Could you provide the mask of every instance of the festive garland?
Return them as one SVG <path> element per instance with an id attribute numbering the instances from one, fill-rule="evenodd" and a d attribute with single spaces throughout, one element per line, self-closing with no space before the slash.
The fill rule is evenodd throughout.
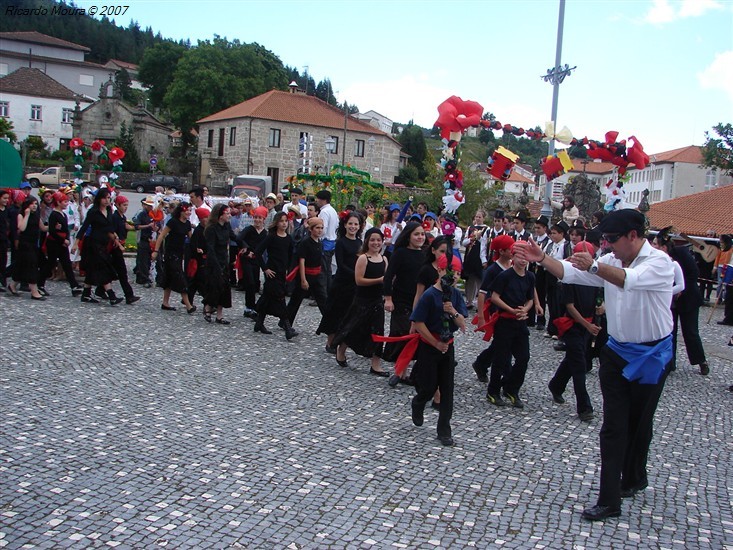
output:
<path id="1" fill-rule="evenodd" d="M 92 142 L 90 146 L 86 146 L 82 138 L 74 137 L 69 142 L 71 148 L 74 152 L 74 183 L 78 190 L 83 184 L 83 175 L 82 170 L 85 157 L 93 162 L 93 168 L 96 173 L 101 169 L 103 164 L 109 162 L 112 166 L 111 171 L 108 176 L 100 176 L 99 181 L 101 186 L 119 187 L 117 181 L 122 170 L 122 160 L 125 156 L 125 151 L 119 147 L 108 148 L 103 140 L 96 140 Z"/>
<path id="2" fill-rule="evenodd" d="M 482 120 L 483 107 L 475 101 L 465 101 L 456 96 L 452 96 L 438 106 L 439 116 L 434 125 L 439 128 L 444 145 L 441 164 L 445 170 L 443 185 L 445 189 L 444 204 L 449 212 L 454 213 L 465 201 L 462 191 L 463 173 L 457 168 L 460 157 L 459 144 L 463 133 L 467 128 L 480 126 L 492 130 L 500 130 L 518 137 L 525 136 L 531 139 L 549 141 L 556 140 L 566 145 L 586 147 L 588 157 L 611 163 L 616 167 L 614 174 L 604 187 L 607 196 L 606 211 L 625 207 L 625 193 L 623 185 L 629 164 L 634 164 L 640 171 L 649 164 L 649 158 L 638 139 L 634 136 L 618 141 L 618 131 L 610 131 L 605 134 L 604 141 L 574 138 L 566 126 L 559 132 L 555 131 L 554 122 L 546 123 L 545 132 L 530 130 L 497 121 Z M 519 156 L 500 146 L 488 160 L 488 172 L 498 180 L 506 182 Z M 567 151 L 563 150 L 542 160 L 541 167 L 549 181 L 573 169 L 573 165 Z M 634 143 L 627 148 L 627 141 Z"/>

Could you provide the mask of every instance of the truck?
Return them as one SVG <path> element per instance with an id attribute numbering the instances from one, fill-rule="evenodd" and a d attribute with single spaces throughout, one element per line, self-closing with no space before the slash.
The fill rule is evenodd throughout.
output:
<path id="1" fill-rule="evenodd" d="M 69 184 L 74 182 L 75 177 L 73 172 L 69 172 L 63 171 L 63 167 L 56 166 L 48 168 L 42 172 L 38 173 L 30 173 L 26 175 L 25 180 L 29 182 L 32 187 L 36 188 L 41 186 L 48 187 L 57 187 L 63 183 Z M 88 183 L 96 180 L 94 173 L 83 173 L 81 179 Z"/>
<path id="2" fill-rule="evenodd" d="M 269 176 L 262 176 L 245 174 L 234 177 L 231 184 L 230 197 L 237 197 L 244 193 L 250 197 L 262 199 L 272 192 L 272 178 Z"/>

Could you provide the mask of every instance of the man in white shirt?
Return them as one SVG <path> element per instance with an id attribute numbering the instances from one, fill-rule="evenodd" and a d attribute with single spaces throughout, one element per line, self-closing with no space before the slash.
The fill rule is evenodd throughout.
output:
<path id="1" fill-rule="evenodd" d="M 648 486 L 646 464 L 652 436 L 653 418 L 672 359 L 672 316 L 670 308 L 674 275 L 672 261 L 668 255 L 652 247 L 644 237 L 645 221 L 644 215 L 635 210 L 626 209 L 612 212 L 605 217 L 599 227 L 612 252 L 596 260 L 588 253 L 576 253 L 567 261 L 559 261 L 549 256 L 534 242 L 516 243 L 521 257 L 538 263 L 565 283 L 604 287 L 609 340 L 602 352 L 599 378 L 603 396 L 604 418 L 600 434 L 601 464 L 600 489 L 597 505 L 583 511 L 583 519 L 597 521 L 620 515 L 621 498 L 630 497 Z"/>
<path id="2" fill-rule="evenodd" d="M 195 212 L 196 208 L 204 208 L 211 211 L 211 207 L 204 201 L 204 189 L 200 187 L 195 187 L 190 191 L 189 195 L 192 206 L 190 210 L 190 215 L 189 220 L 192 226 L 195 227 L 201 222 Z"/>
<path id="3" fill-rule="evenodd" d="M 299 202 L 304 195 L 302 189 L 295 187 L 290 190 L 290 201 L 283 204 L 283 208 L 282 211 L 287 213 L 291 206 L 297 208 L 300 213 L 300 219 L 297 224 L 303 223 L 302 222 L 307 219 L 307 206 Z"/>
<path id="4" fill-rule="evenodd" d="M 335 244 L 339 220 L 338 215 L 335 210 L 331 205 L 331 192 L 327 190 L 321 190 L 316 194 L 315 201 L 320 210 L 318 216 L 324 223 L 324 227 L 322 239 L 323 253 L 322 272 L 325 278 L 324 282 L 327 293 L 330 289 L 332 274 L 332 261 L 335 249 Z"/>

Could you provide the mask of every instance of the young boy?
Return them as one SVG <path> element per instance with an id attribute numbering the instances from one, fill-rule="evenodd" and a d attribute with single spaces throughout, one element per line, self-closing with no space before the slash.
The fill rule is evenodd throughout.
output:
<path id="1" fill-rule="evenodd" d="M 529 334 L 527 326 L 528 315 L 534 303 L 534 293 L 535 277 L 533 273 L 527 271 L 528 262 L 515 256 L 516 242 L 511 249 L 513 261 L 512 267 L 497 275 L 490 288 L 491 294 L 491 302 L 499 309 L 499 317 L 496 323 L 494 334 L 494 355 L 487 392 L 487 400 L 498 407 L 506 404 L 499 395 L 501 389 L 514 407 L 523 408 L 523 403 L 519 397 L 519 390 L 523 384 L 529 359 Z M 516 359 L 513 367 L 511 363 L 512 355 Z"/>
<path id="2" fill-rule="evenodd" d="M 461 293 L 452 286 L 443 287 L 442 278 L 448 274 L 448 255 L 440 258 L 437 263 L 439 277 L 435 284 L 424 292 L 412 313 L 410 319 L 415 324 L 415 328 L 420 340 L 417 352 L 417 360 L 413 373 L 416 383 L 417 394 L 412 401 L 412 421 L 417 426 L 423 425 L 425 404 L 433 397 L 436 389 L 440 389 L 441 398 L 437 428 L 437 437 L 444 446 L 454 445 L 450 423 L 453 407 L 454 372 L 455 366 L 452 338 L 455 331 L 459 329 L 465 332 L 467 309 Z M 453 256 L 451 268 L 456 273 L 460 272 L 460 261 Z"/>

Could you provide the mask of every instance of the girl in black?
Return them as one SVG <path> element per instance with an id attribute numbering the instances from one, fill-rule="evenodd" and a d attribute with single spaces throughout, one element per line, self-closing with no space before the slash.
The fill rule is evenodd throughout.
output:
<path id="1" fill-rule="evenodd" d="M 394 250 L 384 280 L 385 310 L 391 312 L 390 327 L 390 336 L 402 336 L 410 333 L 411 325 L 409 318 L 412 311 L 417 282 L 417 277 L 425 259 L 425 255 L 422 249 L 425 239 L 425 230 L 418 222 L 410 222 L 405 227 L 395 243 Z M 388 343 L 385 347 L 383 358 L 390 362 L 395 362 L 405 343 Z"/>
<path id="2" fill-rule="evenodd" d="M 384 335 L 384 310 L 383 283 L 388 263 L 386 258 L 380 253 L 383 245 L 383 236 L 379 228 L 371 228 L 366 232 L 363 245 L 355 266 L 355 290 L 353 302 L 345 316 L 344 321 L 333 340 L 333 346 L 337 347 L 336 359 L 339 366 L 348 367 L 345 354 L 347 346 L 360 355 L 371 359 L 370 374 L 386 377 L 388 373 L 381 368 L 382 344 L 373 342 L 371 334 Z"/>
<path id="3" fill-rule="evenodd" d="M 264 227 L 264 223 L 268 210 L 264 207 L 256 207 L 252 213 L 253 224 L 247 227 L 240 233 L 238 241 L 240 248 L 240 260 L 242 264 L 242 268 L 245 292 L 245 304 L 244 317 L 257 320 L 256 303 L 256 294 L 260 289 L 260 266 L 255 253 L 259 245 L 263 243 L 268 234 Z"/>
<path id="4" fill-rule="evenodd" d="M 162 285 L 164 289 L 163 298 L 161 309 L 168 311 L 175 311 L 175 307 L 170 306 L 169 302 L 171 291 L 180 293 L 187 311 L 190 315 L 196 311 L 196 307 L 190 303 L 187 291 L 187 282 L 183 270 L 184 252 L 187 238 L 190 239 L 192 232 L 192 227 L 189 220 L 191 204 L 182 201 L 176 208 L 158 237 L 152 256 L 153 261 L 157 259 L 158 251 L 165 240 L 162 275 Z"/>
<path id="5" fill-rule="evenodd" d="M 116 278 L 116 272 L 111 255 L 111 251 L 115 246 L 120 247 L 120 241 L 115 231 L 112 219 L 112 209 L 110 203 L 110 193 L 108 188 L 100 188 L 94 198 L 93 205 L 88 212 L 77 235 L 77 240 L 88 233 L 83 240 L 82 249 L 81 268 L 86 274 L 81 301 L 87 303 L 98 303 L 98 300 L 91 295 L 91 286 L 102 287 L 112 306 L 120 303 L 123 299 L 117 297 L 111 287 L 111 281 Z"/>
<path id="6" fill-rule="evenodd" d="M 325 333 L 327 337 L 326 352 L 335 354 L 336 350 L 332 344 L 335 334 L 344 321 L 348 310 L 353 300 L 356 286 L 355 279 L 355 265 L 362 246 L 362 241 L 358 236 L 364 228 L 364 219 L 358 212 L 350 212 L 340 218 L 335 249 L 335 255 L 337 266 L 337 270 L 327 298 L 325 310 L 316 333 L 320 334 Z"/>
<path id="7" fill-rule="evenodd" d="M 114 228 L 120 243 L 120 247 L 114 247 L 111 252 L 112 259 L 115 270 L 126 300 L 126 304 L 131 304 L 140 300 L 135 294 L 129 282 L 126 263 L 124 257 L 124 248 L 128 230 L 132 225 L 127 219 L 125 214 L 129 205 L 129 199 L 122 195 L 118 195 L 115 199 L 115 204 L 117 208 L 114 212 L 112 216 Z"/>
<path id="8" fill-rule="evenodd" d="M 193 230 L 189 245 L 190 247 L 190 258 L 187 266 L 188 288 L 189 303 L 193 304 L 196 293 L 197 292 L 204 296 L 206 285 L 206 270 L 207 248 L 206 242 L 204 236 L 204 232 L 210 212 L 207 208 L 199 207 L 195 211 L 200 223 Z"/>
<path id="9" fill-rule="evenodd" d="M 267 314 L 279 317 L 286 334 L 288 341 L 298 334 L 293 330 L 288 317 L 288 313 L 285 301 L 286 279 L 286 272 L 292 260 L 292 240 L 287 231 L 288 222 L 286 213 L 278 212 L 274 216 L 265 239 L 258 247 L 255 252 L 266 278 L 262 294 L 256 306 L 257 316 L 254 331 L 266 334 L 272 333 L 263 325 Z M 263 257 L 267 252 L 267 262 Z"/>
<path id="10" fill-rule="evenodd" d="M 322 284 L 320 275 L 323 250 L 320 239 L 324 229 L 324 223 L 321 218 L 315 217 L 307 220 L 309 235 L 298 244 L 297 251 L 298 273 L 294 290 L 287 306 L 289 322 L 293 324 L 302 301 L 309 292 L 317 304 L 322 316 L 325 312 L 326 298 L 326 290 Z"/>
<path id="11" fill-rule="evenodd" d="M 204 318 L 211 323 L 211 313 L 216 310 L 216 323 L 224 325 L 231 324 L 228 320 L 223 319 L 223 308 L 231 308 L 232 304 L 229 274 L 229 247 L 230 241 L 236 238 L 230 224 L 231 210 L 227 204 L 216 204 L 207 220 L 204 235 L 207 247 L 206 276 L 206 291 L 204 301 L 205 310 Z"/>
<path id="12" fill-rule="evenodd" d="M 35 300 L 46 300 L 39 291 L 38 284 L 39 278 L 39 254 L 38 241 L 41 229 L 40 215 L 38 211 L 38 199 L 29 195 L 24 201 L 17 216 L 17 243 L 15 259 L 13 267 L 13 282 L 9 286 L 10 292 L 14 295 L 19 295 L 17 288 L 18 283 L 28 284 L 31 292 L 31 298 Z"/>
<path id="13" fill-rule="evenodd" d="M 5 189 L 0 189 L 0 292 L 5 292 L 6 280 L 6 271 L 8 255 L 8 251 L 10 247 L 10 226 L 8 222 L 8 211 L 7 206 L 10 199 L 10 192 Z"/>
<path id="14" fill-rule="evenodd" d="M 66 279 L 69 284 L 74 297 L 81 295 L 82 287 L 77 282 L 72 268 L 69 251 L 70 236 L 67 217 L 65 213 L 69 203 L 68 195 L 60 191 L 53 194 L 54 209 L 50 214 L 48 220 L 48 233 L 46 241 L 47 259 L 46 270 L 46 278 L 50 277 L 51 271 L 59 261 L 64 272 Z"/>

